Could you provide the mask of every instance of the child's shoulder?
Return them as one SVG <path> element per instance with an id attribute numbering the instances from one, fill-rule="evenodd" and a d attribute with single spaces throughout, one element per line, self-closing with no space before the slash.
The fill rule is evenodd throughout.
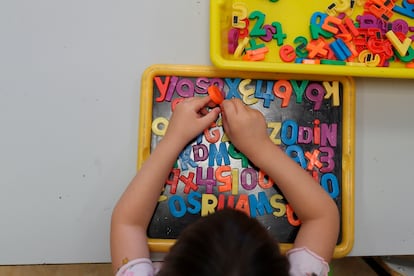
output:
<path id="1" fill-rule="evenodd" d="M 299 275 L 327 275 L 329 271 L 329 266 L 327 262 L 321 257 L 307 248 L 303 247 L 301 248 L 294 248 L 287 252 L 287 256 L 291 267 L 290 270 L 290 275 L 294 276 Z"/>
<path id="2" fill-rule="evenodd" d="M 127 263 L 120 268 L 116 274 L 116 276 L 155 276 L 159 269 L 155 266 L 151 260 L 147 258 L 140 258 L 138 259 L 132 260 Z"/>

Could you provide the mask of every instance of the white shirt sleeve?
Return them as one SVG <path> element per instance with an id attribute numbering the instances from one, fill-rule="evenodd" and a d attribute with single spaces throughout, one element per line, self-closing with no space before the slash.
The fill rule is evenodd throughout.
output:
<path id="1" fill-rule="evenodd" d="M 291 267 L 290 270 L 290 276 L 311 276 L 315 275 L 320 276 L 326 276 L 329 271 L 329 265 L 319 256 L 306 248 L 296 248 L 287 252 L 287 256 Z M 139 259 L 133 260 L 122 266 L 117 273 L 116 276 L 155 276 L 159 269 L 155 268 L 151 260 L 147 258 L 141 258 Z"/>
<path id="2" fill-rule="evenodd" d="M 290 276 L 312 276 L 314 275 L 319 276 L 326 276 L 329 271 L 329 266 L 327 262 L 322 258 L 313 252 L 306 248 L 295 248 L 287 251 L 287 256 L 291 267 L 290 270 Z"/>
<path id="3" fill-rule="evenodd" d="M 137 259 L 130 261 L 126 264 L 121 267 L 116 274 L 116 276 L 153 276 L 159 271 L 153 265 L 153 264 L 151 260 L 147 258 L 139 258 L 141 259 Z"/>

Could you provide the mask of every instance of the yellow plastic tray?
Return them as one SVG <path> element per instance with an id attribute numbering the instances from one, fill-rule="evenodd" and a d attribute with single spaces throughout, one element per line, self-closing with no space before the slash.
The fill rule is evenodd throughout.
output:
<path id="1" fill-rule="evenodd" d="M 311 75 L 263 73 L 256 72 L 234 71 L 223 70 L 207 66 L 167 65 L 152 65 L 142 75 L 140 110 L 137 168 L 138 170 L 162 137 L 153 132 L 153 120 L 162 114 L 168 120 L 171 113 L 171 104 L 174 98 L 183 97 L 174 92 L 175 96 L 167 100 L 159 102 L 160 94 L 155 81 L 156 78 L 163 83 L 165 89 L 165 77 L 176 77 L 174 82 L 178 85 L 183 80 L 191 80 L 195 83 L 195 79 L 201 79 L 203 88 L 209 82 L 228 79 L 232 80 L 236 79 L 269 82 L 284 81 L 318 83 L 337 83 L 342 87 L 341 100 L 335 105 L 332 98 L 324 101 L 325 115 L 322 110 L 313 112 L 309 108 L 309 103 L 305 106 L 309 100 L 304 99 L 302 103 L 298 103 L 293 95 L 290 99 L 290 103 L 295 109 L 281 108 L 280 99 L 275 99 L 266 111 L 266 121 L 275 114 L 282 120 L 293 118 L 296 108 L 302 121 L 302 114 L 307 114 L 305 121 L 309 122 L 313 118 L 327 118 L 333 114 L 338 122 L 338 128 L 341 132 L 342 139 L 338 138 L 338 146 L 342 148 L 340 157 L 341 163 L 337 165 L 337 169 L 341 176 L 340 180 L 341 184 L 340 191 L 337 196 L 341 199 L 337 203 L 341 211 L 341 239 L 335 249 L 334 257 L 338 258 L 343 257 L 351 251 L 354 239 L 354 145 L 355 103 L 354 82 L 352 78 L 346 77 Z M 149 238 L 149 245 L 152 252 L 167 252 L 176 239 L 160 238 Z M 167 187 L 160 198 L 154 217 L 165 202 L 167 197 L 172 195 L 167 192 L 171 188 Z M 164 211 L 160 217 L 152 222 L 156 227 L 158 223 L 163 223 L 167 218 Z M 281 248 L 284 253 L 292 247 L 292 243 L 282 243 Z M 260 98 L 257 103 L 250 106 L 261 110 L 263 102 Z M 184 218 L 178 218 L 169 221 L 181 226 Z M 227 98 L 229 94 L 229 86 L 224 82 L 223 91 Z M 235 167 L 240 166 L 240 162 L 232 159 Z M 193 96 L 202 96 L 200 88 Z M 222 130 L 218 121 L 217 126 Z M 252 94 L 248 97 L 251 101 Z M 285 144 L 281 143 L 282 149 Z"/>
<path id="2" fill-rule="evenodd" d="M 299 36 L 305 37 L 309 41 L 311 38 L 309 28 L 311 15 L 317 11 L 324 13 L 331 4 L 335 2 L 345 2 L 350 0 L 298 0 L 294 1 L 284 0 L 279 0 L 275 2 L 268 0 L 210 0 L 210 56 L 213 64 L 220 68 L 225 69 L 255 71 L 295 73 L 337 75 L 375 77 L 404 78 L 414 78 L 414 69 L 405 67 L 405 63 L 399 62 L 391 61 L 389 67 L 376 67 L 343 65 L 301 64 L 283 62 L 279 56 L 279 47 L 274 39 L 270 42 L 264 42 L 259 39 L 256 39 L 257 44 L 264 43 L 269 49 L 265 59 L 261 61 L 245 61 L 241 58 L 229 53 L 227 48 L 228 42 L 228 32 L 232 28 L 233 10 L 233 3 L 242 3 L 246 4 L 248 15 L 254 11 L 259 11 L 265 14 L 265 19 L 264 24 L 270 24 L 273 22 L 280 22 L 283 31 L 287 36 L 282 45 L 292 45 L 295 49 L 298 44 L 294 44 L 294 39 Z M 414 19 L 394 12 L 394 14 L 389 21 L 392 22 L 397 19 L 402 19 L 406 21 L 410 27 L 414 27 Z M 363 12 L 362 6 L 355 6 L 350 18 L 354 19 Z M 258 20 L 252 20 L 249 25 L 249 32 Z M 407 37 L 414 36 L 414 31 L 412 28 L 408 33 Z M 402 6 L 402 0 L 396 0 L 396 6 Z M 410 47 L 414 50 L 414 43 L 412 42 Z M 331 42 L 332 38 L 326 41 Z M 357 0 L 354 2 L 359 2 L 362 0 Z M 242 40 L 243 39 L 239 39 L 239 44 Z"/>

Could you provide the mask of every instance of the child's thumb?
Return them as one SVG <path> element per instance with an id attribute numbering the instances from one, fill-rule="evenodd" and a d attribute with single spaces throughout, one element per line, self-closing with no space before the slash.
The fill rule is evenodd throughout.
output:
<path id="1" fill-rule="evenodd" d="M 219 107 L 215 107 L 207 114 L 201 118 L 202 121 L 204 125 L 207 125 L 207 128 L 212 122 L 216 121 L 220 112 L 220 108 Z"/>

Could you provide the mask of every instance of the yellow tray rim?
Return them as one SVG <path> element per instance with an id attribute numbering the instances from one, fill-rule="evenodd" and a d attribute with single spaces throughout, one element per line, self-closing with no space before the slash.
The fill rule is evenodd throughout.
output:
<path id="1" fill-rule="evenodd" d="M 138 145 L 137 164 L 137 170 L 139 170 L 146 158 L 150 155 L 151 141 L 152 108 L 153 104 L 153 79 L 157 76 L 166 76 L 171 75 L 190 77 L 218 77 L 222 78 L 226 77 L 260 79 L 290 79 L 320 81 L 332 81 L 336 80 L 341 82 L 346 93 L 343 94 L 343 126 L 342 145 L 343 149 L 342 158 L 342 191 L 341 195 L 342 203 L 341 227 L 342 235 L 342 241 L 335 247 L 334 258 L 341 258 L 347 256 L 352 249 L 354 241 L 354 159 L 355 137 L 355 86 L 354 79 L 350 77 L 294 74 L 257 72 L 233 71 L 224 70 L 209 66 L 195 65 L 155 64 L 146 69 L 142 75 L 140 104 Z M 168 252 L 171 247 L 175 242 L 175 239 L 156 239 L 148 238 L 148 246 L 152 252 Z M 284 253 L 292 248 L 293 244 L 287 243 L 280 243 L 280 249 Z"/>

